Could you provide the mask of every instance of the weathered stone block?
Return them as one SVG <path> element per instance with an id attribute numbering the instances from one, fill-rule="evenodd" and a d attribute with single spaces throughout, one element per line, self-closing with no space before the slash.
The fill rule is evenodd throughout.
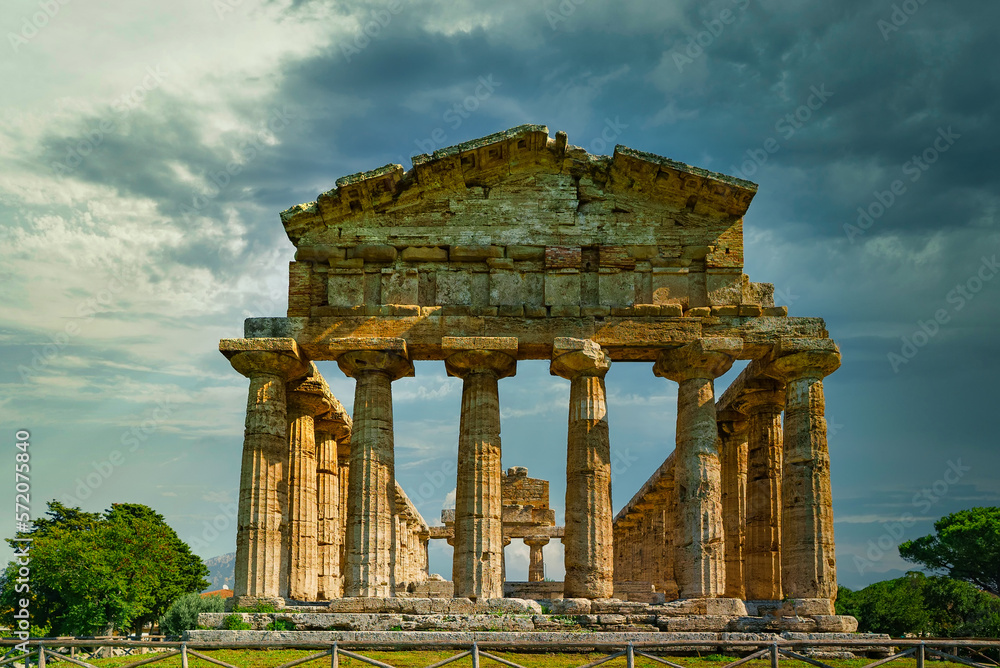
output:
<path id="1" fill-rule="evenodd" d="M 440 271 L 437 275 L 436 303 L 440 305 L 472 305 L 471 275 L 465 272 L 451 271 Z"/>
<path id="2" fill-rule="evenodd" d="M 580 307 L 575 305 L 552 305 L 549 310 L 549 315 L 552 317 L 576 317 L 580 316 Z"/>
<path id="3" fill-rule="evenodd" d="M 675 304 L 687 307 L 690 301 L 688 272 L 686 268 L 671 271 L 654 269 L 650 276 L 653 304 Z"/>
<path id="4" fill-rule="evenodd" d="M 543 273 L 525 273 L 516 271 L 496 270 L 489 274 L 489 304 L 494 305 L 541 305 L 543 301 Z"/>
<path id="5" fill-rule="evenodd" d="M 362 244 L 348 251 L 348 256 L 352 258 L 360 258 L 368 262 L 383 263 L 395 262 L 397 255 L 397 251 L 394 246 L 382 244 Z"/>
<path id="6" fill-rule="evenodd" d="M 456 245 L 450 247 L 449 259 L 454 262 L 484 261 L 490 258 L 498 258 L 503 256 L 503 248 L 499 246 L 483 245 Z"/>
<path id="7" fill-rule="evenodd" d="M 828 633 L 853 633 L 857 631 L 858 625 L 858 620 L 852 616 L 838 615 L 816 615 L 812 617 L 817 622 L 817 632 Z"/>
<path id="8" fill-rule="evenodd" d="M 660 306 L 660 315 L 668 317 L 681 317 L 683 314 L 683 307 L 679 304 L 664 304 Z"/>
<path id="9" fill-rule="evenodd" d="M 548 315 L 548 309 L 544 306 L 532 306 L 526 305 L 524 308 L 526 318 L 546 318 Z"/>
<path id="10" fill-rule="evenodd" d="M 545 256 L 545 248 L 542 246 L 524 246 L 514 245 L 512 246 L 507 246 L 506 253 L 508 258 L 517 261 L 532 261 L 543 260 Z"/>
<path id="11" fill-rule="evenodd" d="M 635 303 L 635 280 L 633 272 L 624 271 L 611 273 L 600 273 L 598 278 L 599 292 L 599 304 L 609 306 L 628 306 Z"/>
<path id="12" fill-rule="evenodd" d="M 553 600 L 550 607 L 552 614 L 561 615 L 585 615 L 591 613 L 591 600 L 583 598 L 563 598 L 561 599 Z"/>
<path id="13" fill-rule="evenodd" d="M 774 307 L 764 307 L 762 310 L 762 315 L 766 316 L 777 317 L 787 317 L 788 313 L 788 306 L 776 306 Z"/>
<path id="14" fill-rule="evenodd" d="M 718 305 L 733 305 L 742 303 L 742 284 L 743 274 L 739 271 L 732 273 L 722 273 L 714 271 L 706 272 L 706 285 L 708 304 L 713 306 Z"/>
<path id="15" fill-rule="evenodd" d="M 364 293 L 364 273 L 359 271 L 355 273 L 328 273 L 328 301 L 330 306 L 339 307 L 351 307 L 365 304 Z"/>
<path id="16" fill-rule="evenodd" d="M 589 305 L 587 306 L 581 306 L 580 309 L 581 316 L 604 317 L 610 315 L 612 309 L 608 306 L 599 306 Z"/>
<path id="17" fill-rule="evenodd" d="M 693 307 L 684 311 L 684 315 L 690 317 L 709 317 L 712 313 L 712 309 L 709 307 Z"/>
<path id="18" fill-rule="evenodd" d="M 576 272 L 571 273 L 546 273 L 544 280 L 544 304 L 549 306 L 560 305 L 567 305 L 580 306 L 580 275 Z"/>
<path id="19" fill-rule="evenodd" d="M 438 247 L 418 247 L 412 246 L 404 249 L 401 254 L 401 260 L 409 262 L 448 262 L 448 250 Z"/>
<path id="20" fill-rule="evenodd" d="M 665 616 L 657 617 L 656 624 L 662 631 L 671 632 L 705 632 L 726 630 L 732 618 L 727 616 L 699 614 L 700 615 L 674 616 Z"/>
<path id="21" fill-rule="evenodd" d="M 418 275 L 416 269 L 392 270 L 382 270 L 381 298 L 383 304 L 407 304 L 414 305 L 418 304 Z"/>

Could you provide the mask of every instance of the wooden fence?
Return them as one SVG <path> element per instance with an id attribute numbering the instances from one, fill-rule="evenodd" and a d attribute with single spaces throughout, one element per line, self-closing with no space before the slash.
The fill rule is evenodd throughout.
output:
<path id="1" fill-rule="evenodd" d="M 694 651 L 700 648 L 724 646 L 728 652 L 746 655 L 717 668 L 735 668 L 754 660 L 768 660 L 771 668 L 778 668 L 779 658 L 784 657 L 822 668 L 834 668 L 823 661 L 803 654 L 804 650 L 848 651 L 852 648 L 864 648 L 866 652 L 882 648 L 891 655 L 867 664 L 862 668 L 875 668 L 905 657 L 915 657 L 917 668 L 925 668 L 926 659 L 938 660 L 979 668 L 997 668 L 999 663 L 986 652 L 1000 653 L 1000 640 L 988 639 L 954 640 L 911 639 L 883 640 L 866 639 L 751 641 L 666 640 L 662 642 L 642 642 L 618 643 L 590 640 L 583 633 L 580 640 L 521 643 L 486 641 L 467 643 L 445 640 L 408 638 L 320 643 L 306 641 L 254 642 L 235 643 L 170 641 L 162 637 L 140 641 L 117 638 L 38 638 L 27 641 L 27 652 L 16 649 L 17 640 L 8 638 L 0 639 L 0 645 L 10 648 L 0 661 L 0 667 L 19 663 L 26 668 L 33 661 L 41 668 L 52 662 L 65 662 L 83 668 L 97 668 L 76 655 L 98 656 L 103 648 L 120 647 L 130 653 L 154 651 L 155 655 L 130 662 L 118 668 L 137 668 L 179 655 L 181 668 L 188 668 L 189 657 L 194 657 L 225 668 L 239 668 L 203 652 L 224 649 L 262 650 L 267 649 L 320 650 L 272 668 L 290 668 L 317 660 L 329 661 L 330 668 L 338 668 L 342 656 L 381 668 L 395 667 L 351 650 L 460 650 L 456 654 L 426 667 L 437 668 L 470 656 L 473 667 L 478 668 L 483 658 L 513 668 L 525 668 L 519 664 L 491 653 L 497 651 L 568 653 L 586 651 L 606 653 L 603 657 L 578 668 L 592 668 L 623 656 L 628 668 L 633 668 L 637 655 L 674 668 L 686 668 L 665 658 L 663 654 Z"/>

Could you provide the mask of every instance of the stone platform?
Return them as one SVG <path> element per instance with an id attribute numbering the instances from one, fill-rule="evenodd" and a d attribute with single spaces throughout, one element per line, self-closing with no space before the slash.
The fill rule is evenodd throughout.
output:
<path id="1" fill-rule="evenodd" d="M 785 632 L 814 634 L 855 633 L 858 623 L 853 617 L 834 615 L 830 601 L 810 599 L 746 602 L 735 599 L 691 599 L 652 604 L 614 599 L 557 599 L 547 602 L 506 598 L 475 601 L 465 598 L 440 599 L 424 598 L 354 598 L 335 599 L 328 604 L 286 605 L 277 612 L 236 612 L 257 631 L 263 631 L 276 620 L 293 625 L 296 632 L 385 632 L 390 631 L 595 633 L 728 633 L 773 634 Z M 192 633 L 231 633 L 223 630 L 224 620 L 230 613 L 203 613 L 198 617 L 199 626 L 210 628 Z"/>

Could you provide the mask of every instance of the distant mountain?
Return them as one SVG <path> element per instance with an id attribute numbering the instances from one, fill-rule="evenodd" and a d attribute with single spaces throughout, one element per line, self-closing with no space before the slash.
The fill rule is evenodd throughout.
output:
<path id="1" fill-rule="evenodd" d="M 204 591 L 213 591 L 222 589 L 224 585 L 231 589 L 234 587 L 235 558 L 235 552 L 204 560 L 205 565 L 211 570 L 208 577 L 210 584 Z"/>

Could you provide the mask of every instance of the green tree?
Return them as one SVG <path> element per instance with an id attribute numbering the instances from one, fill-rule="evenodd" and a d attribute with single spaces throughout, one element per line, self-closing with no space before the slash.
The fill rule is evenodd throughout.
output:
<path id="1" fill-rule="evenodd" d="M 206 588 L 208 569 L 157 513 L 140 504 L 116 504 L 102 515 L 87 513 L 53 501 L 48 504 L 47 516 L 34 521 L 31 531 L 17 537 L 32 537 L 31 550 L 30 606 L 35 625 L 50 627 L 52 633 L 63 635 L 91 635 L 130 630 L 138 633 L 147 624 L 159 618 L 178 595 Z M 9 611 L 1 619 L 9 624 L 12 620 L 14 602 L 26 595 L 15 591 L 19 563 L 12 561 L 0 577 L 0 606 Z"/>
<path id="2" fill-rule="evenodd" d="M 947 577 L 929 576 L 913 570 L 901 578 L 875 583 L 859 591 L 840 588 L 836 605 L 837 613 L 857 617 L 861 632 L 887 633 L 896 637 L 910 634 L 934 637 L 997 637 L 1000 632 L 1000 598 L 979 589 L 969 583 Z"/>
<path id="3" fill-rule="evenodd" d="M 899 545 L 899 552 L 902 558 L 921 565 L 932 571 L 944 573 L 952 578 L 970 583 L 995 595 L 1000 595 L 1000 507 L 979 507 L 953 513 L 942 518 L 935 523 L 935 533 Z"/>

